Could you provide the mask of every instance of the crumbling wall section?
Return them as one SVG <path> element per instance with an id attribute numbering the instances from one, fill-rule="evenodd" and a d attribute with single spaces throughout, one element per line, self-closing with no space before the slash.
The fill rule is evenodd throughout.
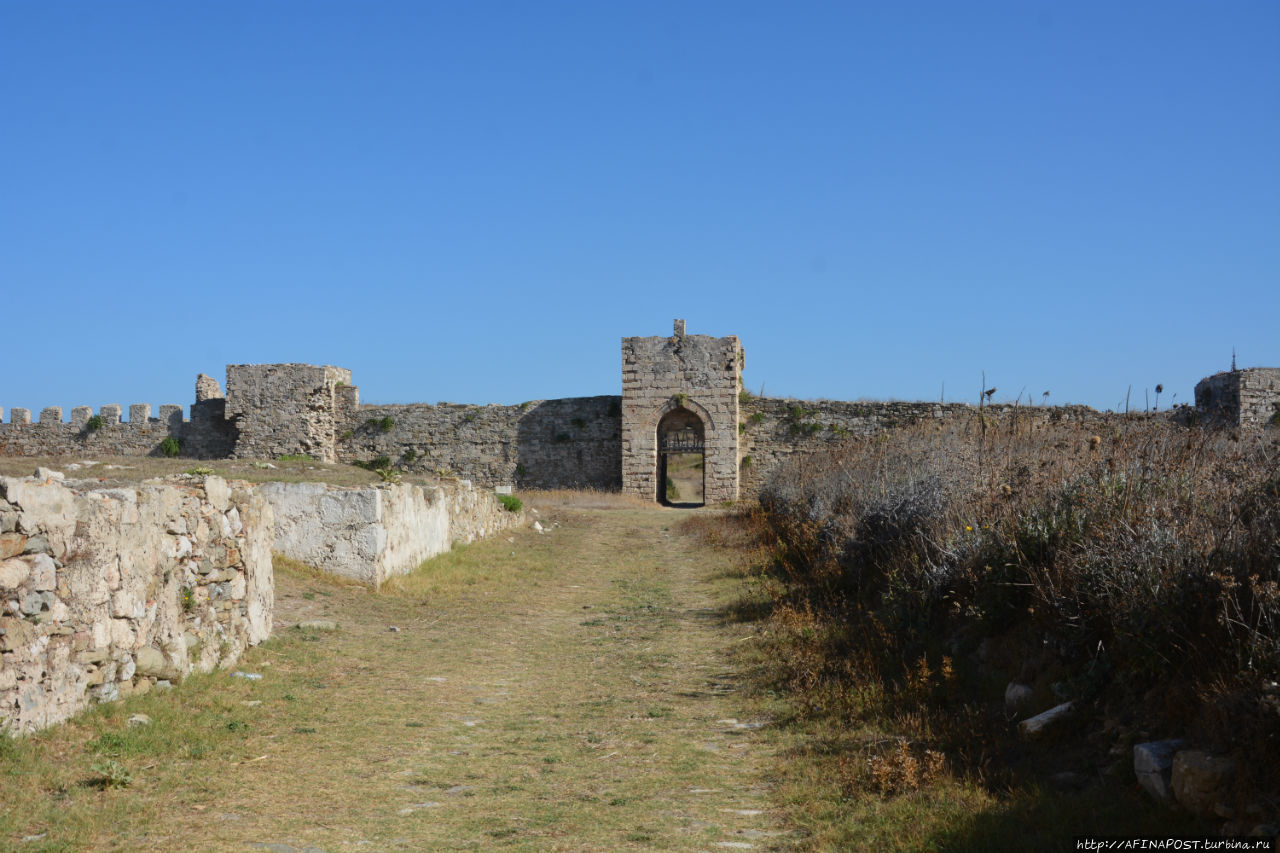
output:
<path id="1" fill-rule="evenodd" d="M 1280 368 L 1248 368 L 1219 373 L 1201 380 L 1195 387 L 1196 412 L 1208 423 L 1236 427 L 1259 427 L 1280 424 Z"/>
<path id="2" fill-rule="evenodd" d="M 206 671 L 233 663 L 246 648 L 268 638 L 272 625 L 273 591 L 270 546 L 274 521 L 270 505 L 242 484 L 229 485 L 219 477 L 207 477 L 200 486 L 146 485 L 129 489 L 94 489 L 89 482 L 66 482 L 60 474 L 40 469 L 35 478 L 0 478 L 0 676 L 0 728 L 26 733 L 62 721 L 95 701 L 108 701 L 176 680 L 193 670 Z"/>
<path id="3" fill-rule="evenodd" d="M 274 458 L 287 455 L 307 455 L 326 462 L 336 461 L 336 445 L 343 395 L 340 389 L 351 385 L 351 371 L 337 367 L 300 364 L 241 365 L 227 365 L 227 392 L 225 402 L 225 416 L 238 432 L 233 454 L 236 458 Z"/>

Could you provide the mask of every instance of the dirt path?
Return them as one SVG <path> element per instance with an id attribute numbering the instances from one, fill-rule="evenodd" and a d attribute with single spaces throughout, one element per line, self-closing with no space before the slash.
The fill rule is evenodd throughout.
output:
<path id="1" fill-rule="evenodd" d="M 120 716 L 141 707 L 161 726 L 181 727 L 184 714 L 219 733 L 205 753 L 173 746 L 127 788 L 76 795 L 68 825 L 99 823 L 70 837 L 120 849 L 317 850 L 670 850 L 779 849 L 787 837 L 771 818 L 765 772 L 773 760 L 772 732 L 739 692 L 728 651 L 756 629 L 722 621 L 718 611 L 743 588 L 731 557 L 676 529 L 683 514 L 669 510 L 551 510 L 545 536 L 528 530 L 472 546 L 450 557 L 439 578 L 376 594 L 303 575 L 281 574 L 277 592 L 277 638 L 247 656 L 240 669 L 263 675 L 261 680 L 233 679 L 223 672 L 120 708 Z M 307 619 L 334 620 L 337 632 L 279 627 Z M 227 746 L 224 726 L 237 735 Z"/>

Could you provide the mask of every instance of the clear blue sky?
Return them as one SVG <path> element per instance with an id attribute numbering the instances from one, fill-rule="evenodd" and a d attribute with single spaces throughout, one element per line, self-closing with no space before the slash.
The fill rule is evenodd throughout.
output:
<path id="1" fill-rule="evenodd" d="M 983 370 L 999 401 L 1022 395 L 1113 409 L 1159 383 L 1184 402 L 1198 378 L 1229 367 L 1234 346 L 1242 366 L 1280 366 L 1280 3 L 1266 2 L 879 2 L 475 2 L 11 2 L 0 3 L 0 407 L 17 406 L 190 403 L 197 372 L 223 377 L 226 363 L 296 361 L 351 367 L 365 402 L 517 402 L 531 398 L 620 393 L 620 337 L 669 334 L 673 317 L 687 318 L 690 332 L 743 338 L 750 389 L 805 398 L 977 398 Z"/>

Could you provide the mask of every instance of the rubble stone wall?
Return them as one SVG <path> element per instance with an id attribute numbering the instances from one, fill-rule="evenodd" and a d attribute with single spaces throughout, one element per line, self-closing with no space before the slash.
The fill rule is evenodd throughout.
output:
<path id="1" fill-rule="evenodd" d="M 338 390 L 351 385 L 351 371 L 337 367 L 300 364 L 241 365 L 227 365 L 227 390 L 224 413 L 237 429 L 238 435 L 232 455 L 238 458 L 275 458 L 285 455 L 308 455 L 325 462 L 336 461 L 335 446 L 342 393 Z"/>
<path id="2" fill-rule="evenodd" d="M 27 732 L 62 721 L 95 701 L 107 701 L 176 680 L 193 670 L 205 671 L 232 664 L 246 648 L 267 639 L 272 627 L 273 591 L 270 545 L 274 523 L 270 504 L 245 486 L 210 476 L 200 485 L 147 485 L 126 489 L 94 489 L 91 482 L 64 481 L 61 475 L 40 468 L 36 477 L 0 479 L 0 729 Z"/>

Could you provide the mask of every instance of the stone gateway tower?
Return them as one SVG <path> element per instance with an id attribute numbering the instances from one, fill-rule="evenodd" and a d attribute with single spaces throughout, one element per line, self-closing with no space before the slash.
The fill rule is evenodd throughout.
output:
<path id="1" fill-rule="evenodd" d="M 739 498 L 739 398 L 745 355 L 736 335 L 721 338 L 685 334 L 685 321 L 676 319 L 672 337 L 630 337 L 622 339 L 622 490 L 646 499 L 665 499 L 665 458 L 670 454 L 702 453 L 703 497 L 707 504 Z"/>

